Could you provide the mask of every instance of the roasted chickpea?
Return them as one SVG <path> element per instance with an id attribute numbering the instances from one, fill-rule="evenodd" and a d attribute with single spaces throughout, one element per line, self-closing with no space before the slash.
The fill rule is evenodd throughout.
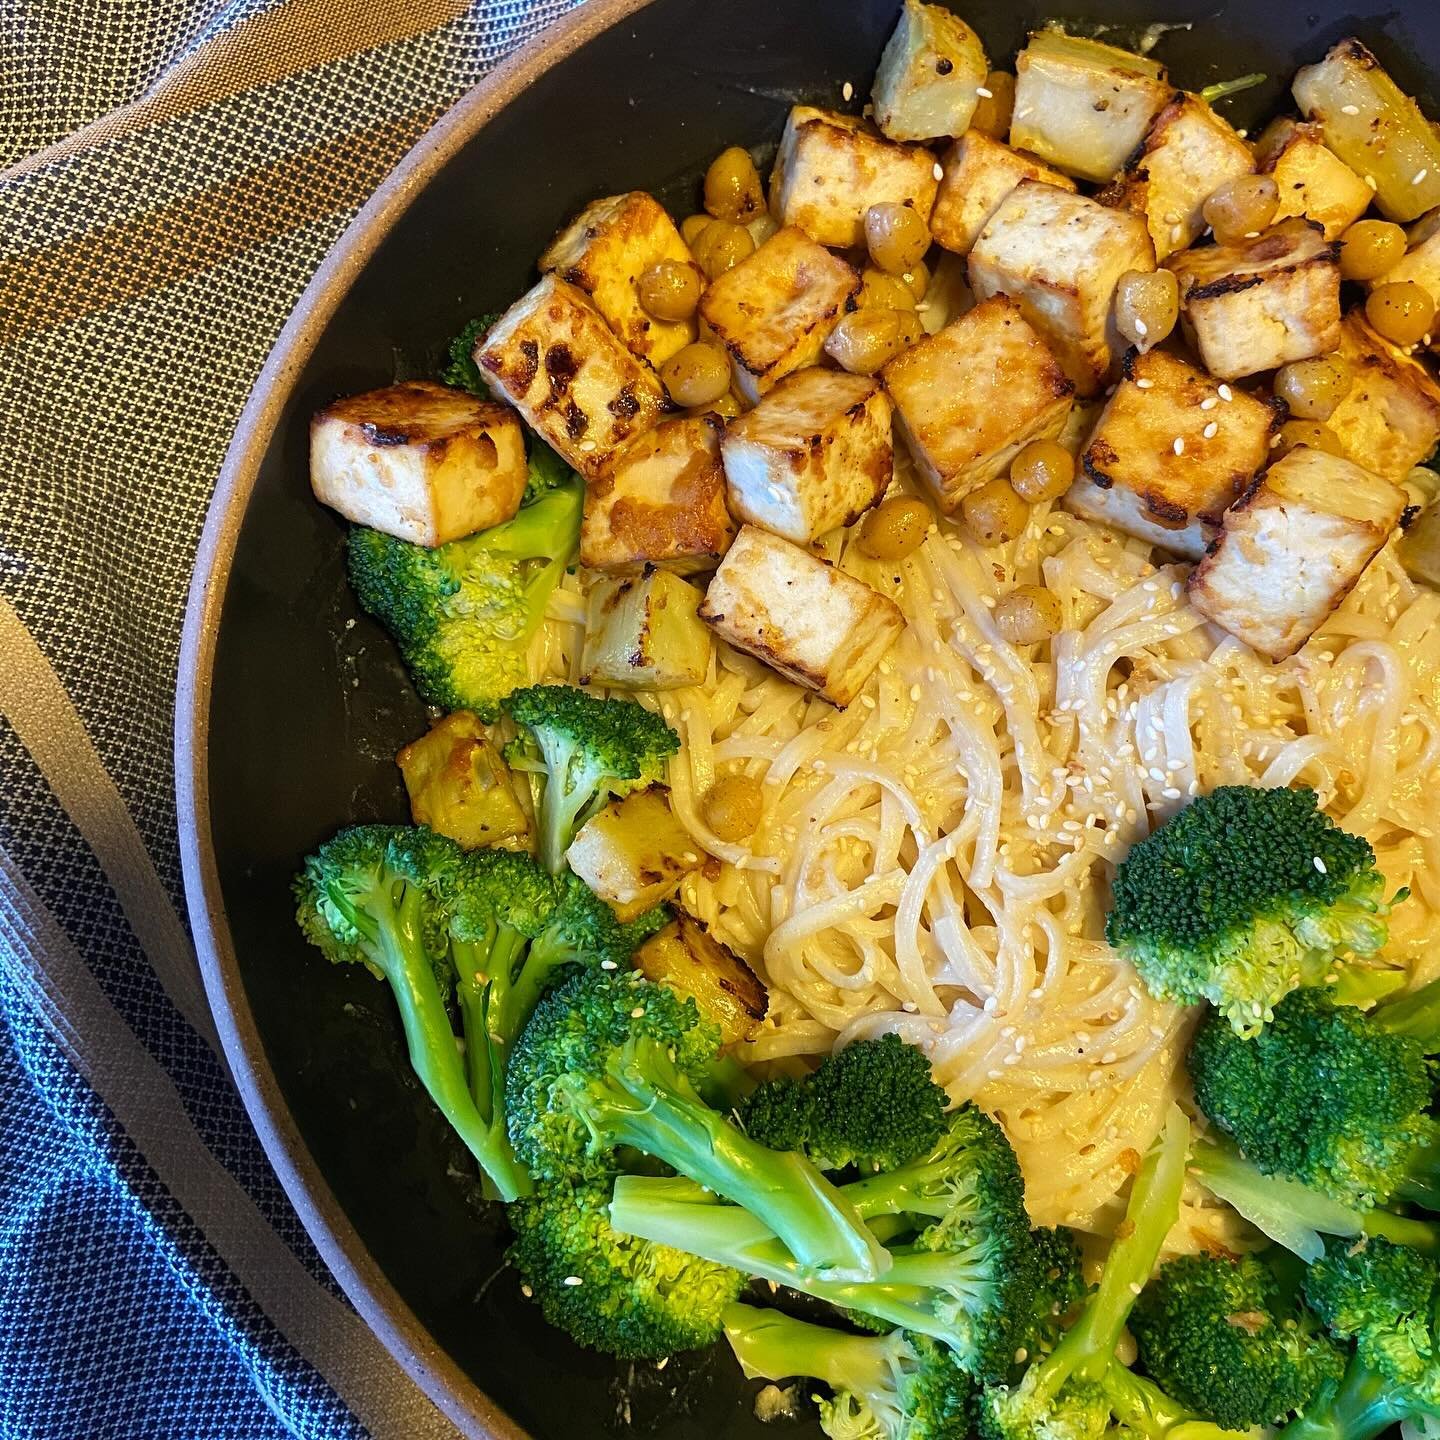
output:
<path id="1" fill-rule="evenodd" d="M 1236 177 L 1219 186 L 1205 201 L 1202 210 L 1203 219 L 1213 230 L 1216 241 L 1221 244 L 1232 244 L 1263 231 L 1273 223 L 1278 209 L 1278 185 L 1272 176 L 1251 174 Z"/>
<path id="2" fill-rule="evenodd" d="M 1010 486 L 1022 500 L 1032 504 L 1057 498 L 1069 488 L 1075 476 L 1075 460 L 1071 453 L 1054 440 L 1043 439 L 1030 442 L 1023 447 L 1012 461 L 1009 473 Z"/>
<path id="3" fill-rule="evenodd" d="M 1401 227 L 1389 222 L 1377 220 L 1361 220 L 1350 226 L 1341 237 L 1340 268 L 1344 279 L 1365 282 L 1377 279 L 1402 259 L 1406 250 L 1406 236 Z"/>
<path id="4" fill-rule="evenodd" d="M 699 235 L 712 221 L 712 217 L 703 213 L 697 213 L 689 216 L 682 220 L 680 227 L 682 237 L 692 249 Z"/>
<path id="5" fill-rule="evenodd" d="M 918 261 L 899 277 L 909 291 L 917 305 L 923 300 L 930 284 L 930 270 L 924 261 Z"/>
<path id="6" fill-rule="evenodd" d="M 1114 309 L 1116 326 L 1123 336 L 1143 353 L 1166 338 L 1173 330 L 1179 317 L 1179 294 L 1177 278 L 1170 270 L 1161 269 L 1151 272 L 1129 271 L 1122 275 L 1116 287 Z"/>
<path id="7" fill-rule="evenodd" d="M 875 559 L 889 561 L 902 559 L 918 549 L 934 519 L 930 507 L 918 498 L 900 495 L 886 500 L 868 513 L 862 524 L 858 543 L 862 552 Z"/>
<path id="8" fill-rule="evenodd" d="M 1353 385 L 1353 372 L 1349 363 L 1337 354 L 1312 358 L 1287 364 L 1278 370 L 1274 383 L 1274 392 L 1285 401 L 1292 416 L 1298 419 L 1322 422 L 1328 420 Z"/>
<path id="9" fill-rule="evenodd" d="M 871 205 L 865 214 L 864 229 L 869 256 L 875 266 L 892 275 L 902 274 L 921 261 L 931 246 L 931 236 L 928 225 L 911 205 L 897 202 L 884 202 Z"/>
<path id="10" fill-rule="evenodd" d="M 694 264 L 667 260 L 658 262 L 642 272 L 637 283 L 638 297 L 643 308 L 656 319 L 668 322 L 679 322 L 690 318 L 695 312 L 703 286 L 701 275 Z"/>
<path id="11" fill-rule="evenodd" d="M 730 389 L 730 365 L 725 352 L 716 345 L 697 342 L 685 346 L 666 361 L 660 369 L 660 377 L 674 402 L 681 407 L 710 406 Z"/>
<path id="12" fill-rule="evenodd" d="M 842 368 L 853 374 L 870 375 L 879 371 L 883 366 L 921 338 L 922 333 L 918 318 L 913 312 L 884 309 L 862 309 L 844 316 L 832 331 L 825 344 L 825 352 Z"/>
<path id="13" fill-rule="evenodd" d="M 763 794 L 760 781 L 741 772 L 717 779 L 705 794 L 701 808 L 702 818 L 717 838 L 727 842 L 736 842 L 754 833 L 763 814 Z"/>
<path id="14" fill-rule="evenodd" d="M 711 220 L 699 233 L 691 244 L 692 255 L 707 279 L 713 281 L 753 253 L 756 246 L 749 232 L 741 225 L 719 220 Z"/>
<path id="15" fill-rule="evenodd" d="M 1044 586 L 1024 585 L 1018 587 L 1000 600 L 992 613 L 997 628 L 1004 639 L 1014 645 L 1030 645 L 1049 639 L 1060 630 L 1062 615 L 1060 604 L 1056 596 Z"/>
<path id="16" fill-rule="evenodd" d="M 965 496 L 961 502 L 961 517 L 970 536 L 981 546 L 989 547 L 1008 542 L 1021 532 L 1028 517 L 1029 510 L 1005 478 L 998 476 Z"/>
<path id="17" fill-rule="evenodd" d="M 907 310 L 915 310 L 916 298 L 908 285 L 899 276 L 891 275 L 872 266 L 867 266 L 862 272 L 860 292 L 857 297 L 857 305 L 861 308 L 873 308 Z"/>
<path id="18" fill-rule="evenodd" d="M 734 144 L 727 150 L 722 150 L 710 163 L 710 167 L 705 173 L 705 208 L 718 220 L 727 220 L 736 225 L 743 225 L 754 219 L 765 207 L 765 192 L 760 187 L 760 176 L 748 151 Z"/>
<path id="19" fill-rule="evenodd" d="M 1014 75 L 1007 72 L 991 71 L 986 77 L 978 103 L 970 122 L 970 127 L 996 140 L 1006 140 L 1009 131 L 1013 112 L 1016 81 Z"/>
<path id="20" fill-rule="evenodd" d="M 1436 305 L 1430 294 L 1415 282 L 1402 281 L 1380 284 L 1370 294 L 1365 303 L 1366 318 L 1376 331 L 1386 339 L 1399 346 L 1415 345 L 1433 331 Z"/>
<path id="21" fill-rule="evenodd" d="M 1343 457 L 1344 451 L 1337 436 L 1327 425 L 1315 420 L 1291 419 L 1283 424 L 1278 435 L 1278 441 L 1271 450 L 1271 461 L 1279 459 L 1297 447 L 1302 446 Z"/>

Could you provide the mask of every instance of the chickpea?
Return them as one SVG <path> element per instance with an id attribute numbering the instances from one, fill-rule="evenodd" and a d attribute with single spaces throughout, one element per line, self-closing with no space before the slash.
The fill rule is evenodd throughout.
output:
<path id="1" fill-rule="evenodd" d="M 917 302 L 912 290 L 899 276 L 891 275 L 872 266 L 868 266 L 862 271 L 860 292 L 857 297 L 857 305 L 861 308 L 875 308 L 913 311 Z"/>
<path id="2" fill-rule="evenodd" d="M 1035 585 L 1021 585 L 1000 600 L 992 613 L 997 628 L 1004 639 L 1012 645 L 1031 645 L 1047 640 L 1057 633 L 1061 626 L 1062 614 L 1058 598 L 1046 587 Z"/>
<path id="3" fill-rule="evenodd" d="M 711 220 L 699 233 L 691 244 L 692 255 L 708 280 L 713 281 L 753 253 L 755 248 L 753 238 L 743 226 L 720 220 Z"/>
<path id="4" fill-rule="evenodd" d="M 970 536 L 980 545 L 987 548 L 1007 542 L 1020 533 L 1028 517 L 1028 508 L 1004 477 L 997 477 L 965 496 L 961 502 L 961 517 Z"/>
<path id="5" fill-rule="evenodd" d="M 701 275 L 695 264 L 667 260 L 658 262 L 641 273 L 637 285 L 638 297 L 643 308 L 656 319 L 668 322 L 679 322 L 690 318 L 695 312 L 703 286 Z"/>
<path id="6" fill-rule="evenodd" d="M 1341 237 L 1340 268 L 1344 279 L 1365 282 L 1377 279 L 1402 259 L 1406 250 L 1406 235 L 1399 225 L 1377 220 L 1361 220 L 1350 226 Z"/>
<path id="7" fill-rule="evenodd" d="M 931 246 L 931 236 L 928 225 L 911 205 L 897 202 L 885 202 L 870 205 L 863 220 L 866 242 L 871 262 L 881 270 L 893 275 L 902 274 L 921 261 Z"/>
<path id="8" fill-rule="evenodd" d="M 1169 336 L 1179 319 L 1179 294 L 1177 278 L 1170 270 L 1160 269 L 1152 272 L 1129 271 L 1122 275 L 1116 287 L 1114 306 L 1116 326 L 1122 335 L 1143 353 Z"/>
<path id="9" fill-rule="evenodd" d="M 970 127 L 994 139 L 1005 141 L 1010 128 L 1014 104 L 1016 80 L 1009 72 L 991 71 L 987 76 L 982 88 L 990 93 L 980 95 L 978 103 L 970 122 Z"/>
<path id="10" fill-rule="evenodd" d="M 918 318 L 913 312 L 884 309 L 864 309 L 845 315 L 831 333 L 825 344 L 825 352 L 847 372 L 864 375 L 875 374 L 889 361 L 920 339 L 922 333 Z"/>
<path id="11" fill-rule="evenodd" d="M 1233 244 L 1264 230 L 1272 224 L 1278 210 L 1278 185 L 1272 176 L 1251 174 L 1236 177 L 1218 187 L 1205 201 L 1202 210 L 1203 219 L 1213 230 L 1217 244 Z"/>
<path id="12" fill-rule="evenodd" d="M 1027 443 L 1012 461 L 1009 473 L 1010 486 L 1022 500 L 1032 504 L 1057 498 L 1067 490 L 1073 481 L 1076 467 L 1073 455 L 1055 440 L 1043 439 Z"/>
<path id="13" fill-rule="evenodd" d="M 1344 451 L 1336 434 L 1326 425 L 1316 420 L 1293 419 L 1285 422 L 1279 431 L 1278 442 L 1271 450 L 1271 461 L 1278 460 L 1295 448 L 1302 446 L 1343 457 Z"/>
<path id="14" fill-rule="evenodd" d="M 1413 346 L 1433 331 L 1436 309 L 1434 301 L 1427 291 L 1414 282 L 1403 281 L 1379 284 L 1367 298 L 1365 306 L 1366 318 L 1376 331 L 1386 339 L 1399 346 Z"/>
<path id="15" fill-rule="evenodd" d="M 1274 392 L 1286 402 L 1292 416 L 1298 419 L 1321 422 L 1328 420 L 1353 385 L 1353 372 L 1348 362 L 1337 354 L 1293 362 L 1280 368 L 1274 380 Z"/>
<path id="16" fill-rule="evenodd" d="M 717 346 L 697 341 L 685 346 L 662 365 L 659 375 L 674 402 L 683 407 L 710 406 L 728 391 L 731 377 L 728 356 Z"/>
<path id="17" fill-rule="evenodd" d="M 863 553 L 875 559 L 889 561 L 903 559 L 917 549 L 923 541 L 933 519 L 931 508 L 918 498 L 898 495 L 885 501 L 867 514 L 860 530 L 859 547 Z"/>
<path id="18" fill-rule="evenodd" d="M 712 217 L 702 213 L 696 213 L 689 216 L 682 220 L 680 227 L 682 237 L 692 250 L 699 235 L 712 221 Z"/>
<path id="19" fill-rule="evenodd" d="M 763 792 L 759 781 L 742 772 L 718 778 L 706 792 L 701 805 L 701 817 L 718 839 L 733 843 L 753 834 L 763 814 Z"/>
<path id="20" fill-rule="evenodd" d="M 721 152 L 710 165 L 704 178 L 704 206 L 709 215 L 721 220 L 741 224 L 747 223 L 765 210 L 765 200 L 759 175 L 749 153 L 741 147 L 733 146 Z"/>
<path id="21" fill-rule="evenodd" d="M 930 284 L 930 270 L 923 260 L 918 262 L 899 277 L 909 291 L 917 305 L 923 300 Z"/>

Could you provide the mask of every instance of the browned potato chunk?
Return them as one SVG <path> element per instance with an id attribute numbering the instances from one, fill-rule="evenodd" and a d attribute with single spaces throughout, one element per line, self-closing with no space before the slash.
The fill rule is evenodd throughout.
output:
<path id="1" fill-rule="evenodd" d="M 635 967 L 650 981 L 661 983 L 694 1000 L 702 1016 L 721 1027 L 722 1043 L 728 1046 L 749 1039 L 761 1025 L 769 1003 L 765 986 L 743 960 L 715 939 L 701 922 L 681 911 L 675 920 L 643 944 L 632 959 Z"/>
<path id="2" fill-rule="evenodd" d="M 944 6 L 905 0 L 899 21 L 882 54 L 872 91 L 875 120 L 882 132 L 893 141 L 919 141 L 962 134 L 974 113 L 989 67 L 981 41 L 974 31 L 958 16 Z"/>
<path id="3" fill-rule="evenodd" d="M 1335 240 L 1369 208 L 1373 194 L 1361 178 L 1325 145 L 1320 125 L 1282 116 L 1266 128 L 1256 145 L 1256 158 L 1261 172 L 1270 174 L 1276 182 L 1278 193 L 1277 221 L 1294 217 L 1305 218 L 1319 224 L 1326 240 Z"/>
<path id="4" fill-rule="evenodd" d="M 694 586 L 666 571 L 648 567 L 640 576 L 598 580 L 587 596 L 587 622 L 582 659 L 583 683 L 637 690 L 669 690 L 702 683 L 706 675 L 712 647 L 710 632 L 696 614 L 703 595 Z"/>
<path id="5" fill-rule="evenodd" d="M 704 858 L 671 811 L 666 789 L 654 786 L 610 803 L 585 823 L 572 841 L 565 858 L 572 871 L 611 906 L 622 923 L 631 920 L 672 896 L 686 874 L 700 866 Z"/>
<path id="6" fill-rule="evenodd" d="M 530 821 L 511 784 L 509 771 L 476 714 L 461 710 L 444 717 L 423 736 L 405 746 L 396 756 L 409 796 L 413 820 L 470 848 L 489 846 L 529 849 Z"/>

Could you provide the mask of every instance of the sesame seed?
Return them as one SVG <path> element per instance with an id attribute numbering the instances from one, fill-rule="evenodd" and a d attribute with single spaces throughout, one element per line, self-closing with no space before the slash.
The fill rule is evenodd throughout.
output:
<path id="1" fill-rule="evenodd" d="M 1351 103 L 1341 107 L 1341 113 L 1346 115 L 1353 116 L 1359 114 L 1359 108 Z"/>
<path id="2" fill-rule="evenodd" d="M 1204 411 L 1208 411 L 1216 407 L 1219 402 L 1215 397 L 1208 397 L 1200 403 L 1200 408 Z"/>
<path id="3" fill-rule="evenodd" d="M 636 1006 L 630 1013 L 632 1018 L 638 1019 L 643 1017 L 645 1014 L 645 1008 L 642 1006 Z"/>
<path id="4" fill-rule="evenodd" d="M 573 1275 L 565 1276 L 562 1283 L 568 1287 L 577 1287 L 583 1284 L 581 1277 Z"/>
<path id="5" fill-rule="evenodd" d="M 581 451 L 586 453 L 593 452 L 596 448 L 596 441 L 586 439 L 580 442 L 578 447 Z"/>
<path id="6" fill-rule="evenodd" d="M 601 962 L 601 968 L 605 970 L 614 970 L 618 968 L 617 963 L 612 960 L 605 960 Z"/>
<path id="7" fill-rule="evenodd" d="M 1373 175 L 1367 175 L 1363 177 L 1366 184 L 1373 192 L 1378 189 L 1377 183 Z"/>
<path id="8" fill-rule="evenodd" d="M 988 99 L 993 97 L 993 92 L 984 86 L 978 86 L 975 93 L 979 97 Z"/>
<path id="9" fill-rule="evenodd" d="M 917 684 L 913 684 L 909 692 L 909 697 L 912 702 L 917 702 L 921 699 L 922 693 L 921 687 Z"/>
<path id="10" fill-rule="evenodd" d="M 1142 378 L 1135 381 L 1136 388 L 1143 390 L 1147 390 L 1153 387 L 1153 381 L 1146 378 Z"/>
<path id="11" fill-rule="evenodd" d="M 1428 168 L 1423 168 L 1413 176 L 1411 184 L 1419 184 L 1424 181 L 1428 174 Z"/>
<path id="12" fill-rule="evenodd" d="M 1217 392 L 1220 398 L 1227 403 L 1233 401 L 1233 393 L 1228 384 L 1222 383 L 1217 388 Z"/>
<path id="13" fill-rule="evenodd" d="M 521 1284 L 521 1294 L 526 1298 L 533 1298 L 533 1290 L 529 1284 Z"/>
<path id="14" fill-rule="evenodd" d="M 1321 857 L 1315 855 L 1313 862 L 1315 868 L 1319 873 L 1324 874 L 1328 873 L 1326 865 Z"/>
<path id="15" fill-rule="evenodd" d="M 854 90 L 852 83 L 847 80 L 842 87 L 842 98 L 847 102 L 853 98 Z"/>
<path id="16" fill-rule="evenodd" d="M 1142 319 L 1136 317 L 1134 321 L 1134 326 L 1137 334 L 1144 338 L 1148 333 L 1148 327 Z"/>
<path id="17" fill-rule="evenodd" d="M 1218 433 L 1218 424 L 1213 421 L 1204 426 L 1203 436 L 1208 439 L 1212 438 Z"/>
<path id="18" fill-rule="evenodd" d="M 1174 453 L 1177 457 L 1183 455 L 1185 447 L 1184 439 L 1180 437 L 1176 437 L 1173 442 L 1172 448 Z"/>
<path id="19" fill-rule="evenodd" d="M 933 167 L 933 177 L 937 182 L 943 180 L 944 176 L 943 168 L 937 161 Z"/>
<path id="20" fill-rule="evenodd" d="M 1181 798 L 1181 793 L 1179 789 L 1174 787 L 1167 787 L 1161 791 L 1162 798 L 1174 800 Z"/>

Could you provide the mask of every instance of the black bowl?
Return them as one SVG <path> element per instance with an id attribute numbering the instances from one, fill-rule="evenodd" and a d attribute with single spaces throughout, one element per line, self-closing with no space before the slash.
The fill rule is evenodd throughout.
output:
<path id="1" fill-rule="evenodd" d="M 559 224 L 595 195 L 645 187 L 688 214 L 706 161 L 725 145 L 772 143 L 795 100 L 838 106 L 847 80 L 861 106 L 897 0 L 592 0 L 471 93 L 413 152 L 360 215 L 307 292 L 265 369 L 233 443 L 198 556 L 181 664 L 176 748 L 187 889 L 205 980 L 232 1068 L 268 1153 L 308 1229 L 356 1306 L 415 1378 L 469 1435 L 564 1437 L 619 1428 L 624 1416 L 656 1437 L 759 1435 L 750 1394 L 726 1354 L 676 1358 L 662 1372 L 582 1352 L 545 1326 L 502 1263 L 503 1227 L 462 1179 L 465 1157 L 411 1077 L 389 992 L 367 976 L 327 966 L 296 934 L 288 885 L 301 855 L 348 820 L 407 818 L 393 753 L 427 723 L 388 639 L 358 611 L 343 579 L 341 523 L 311 500 L 307 480 L 307 417 L 334 396 L 434 372 L 445 340 L 470 315 L 501 308 L 532 282 L 534 258 Z M 1155 52 L 1187 88 L 1263 69 L 1273 78 L 1226 104 L 1235 124 L 1256 124 L 1284 102 L 1290 74 L 1345 34 L 1358 33 L 1436 115 L 1422 65 L 1440 62 L 1440 9 L 1429 0 L 1255 4 L 1255 0 L 1091 0 L 1084 13 L 1126 44 L 1153 22 L 1166 22 Z M 996 57 L 1007 58 L 1052 7 L 1034 0 L 968 0 L 960 7 Z"/>

